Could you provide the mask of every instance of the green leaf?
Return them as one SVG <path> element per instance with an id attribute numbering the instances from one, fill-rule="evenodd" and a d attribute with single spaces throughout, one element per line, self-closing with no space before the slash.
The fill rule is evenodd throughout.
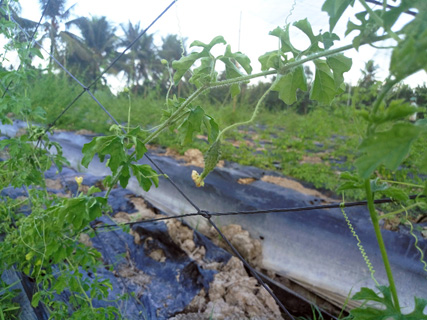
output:
<path id="1" fill-rule="evenodd" d="M 383 191 L 387 190 L 389 187 L 387 183 L 383 182 L 381 182 L 379 178 L 374 179 L 370 180 L 371 191 L 374 193 L 376 192 Z"/>
<path id="2" fill-rule="evenodd" d="M 226 42 L 222 36 L 216 36 L 208 45 L 200 41 L 194 41 L 189 47 L 201 47 L 204 49 L 200 52 L 194 52 L 187 56 L 181 58 L 180 60 L 172 62 L 172 66 L 176 71 L 173 78 L 176 85 L 187 71 L 188 71 L 195 62 L 197 60 L 201 58 L 209 58 L 208 61 L 213 59 L 209 53 L 213 46 L 220 44 L 226 44 Z M 201 79 L 201 74 L 202 70 L 199 70 L 199 82 Z"/>
<path id="3" fill-rule="evenodd" d="M 376 133 L 364 139 L 359 147 L 359 151 L 363 154 L 355 161 L 355 165 L 357 168 L 359 173 L 362 178 L 368 178 L 379 165 L 384 164 L 389 170 L 396 170 L 408 153 L 411 145 L 419 135 L 421 129 L 418 127 L 408 123 L 397 123 L 389 130 Z"/>
<path id="4" fill-rule="evenodd" d="M 332 69 L 334 77 L 335 83 L 335 87 L 338 88 L 344 83 L 344 79 L 343 74 L 344 72 L 348 72 L 351 68 L 352 64 L 352 59 L 347 57 L 342 54 L 338 54 L 327 58 L 327 62 L 328 66 Z"/>
<path id="5" fill-rule="evenodd" d="M 326 104 L 330 104 L 338 92 L 337 91 L 334 77 L 326 61 L 322 60 L 313 60 L 316 67 L 315 77 L 310 94 L 310 99 L 319 101 L 321 103 Z"/>
<path id="6" fill-rule="evenodd" d="M 39 291 L 34 294 L 32 298 L 31 305 L 35 308 L 37 307 L 41 298 L 41 292 Z"/>
<path id="7" fill-rule="evenodd" d="M 104 136 L 100 137 L 96 137 L 89 143 L 84 145 L 82 151 L 83 155 L 84 155 L 81 162 L 83 166 L 87 168 L 90 162 L 93 158 L 97 152 L 101 162 L 103 162 L 106 155 L 110 155 L 111 156 L 107 164 L 110 168 L 114 174 L 122 162 L 126 161 L 126 154 L 124 150 L 124 145 L 123 141 L 120 137 L 116 136 Z"/>
<path id="8" fill-rule="evenodd" d="M 311 43 L 310 47 L 306 50 L 303 50 L 305 54 L 317 52 L 321 50 L 319 46 L 318 45 L 318 41 L 322 39 L 322 35 L 315 36 L 312 30 L 311 24 L 308 22 L 307 18 L 305 18 L 294 23 L 293 25 L 299 29 L 308 36 L 309 39 Z"/>
<path id="9" fill-rule="evenodd" d="M 190 55 L 182 57 L 180 60 L 172 62 L 172 66 L 176 71 L 174 74 L 173 79 L 175 84 L 178 84 L 181 79 L 183 76 L 199 58 L 206 56 L 207 55 L 203 52 L 197 53 L 199 52 L 194 52 L 190 54 Z"/>
<path id="10" fill-rule="evenodd" d="M 149 191 L 153 183 L 157 188 L 159 181 L 159 177 L 156 171 L 152 169 L 150 165 L 145 165 L 131 164 L 131 168 L 133 173 L 143 190 L 147 192 Z"/>
<path id="11" fill-rule="evenodd" d="M 337 189 L 337 192 L 354 189 L 364 189 L 364 181 L 360 179 L 361 178 L 355 175 L 354 175 L 349 172 L 342 172 L 340 176 L 340 181 L 343 181 L 339 186 Z"/>
<path id="12" fill-rule="evenodd" d="M 354 318 L 354 320 L 422 320 L 426 320 L 427 316 L 423 312 L 427 304 L 426 300 L 415 297 L 415 310 L 409 314 L 404 315 L 395 308 L 392 298 L 390 288 L 383 286 L 376 287 L 379 289 L 383 296 L 383 297 L 380 296 L 372 290 L 368 288 L 361 288 L 361 291 L 355 294 L 352 298 L 354 300 L 374 301 L 384 306 L 383 308 L 365 307 L 359 307 L 350 311 L 350 313 Z"/>
<path id="13" fill-rule="evenodd" d="M 406 77 L 418 71 L 423 69 L 427 71 L 427 9 L 426 1 L 422 2 L 414 1 L 414 5 L 418 2 L 418 9 L 420 9 L 416 17 L 404 27 L 405 37 L 403 41 L 398 44 L 393 50 L 390 66 L 390 72 L 398 78 L 398 79 Z"/>
<path id="14" fill-rule="evenodd" d="M 409 199 L 408 195 L 401 189 L 394 187 L 389 187 L 389 188 L 380 192 L 386 197 L 388 197 L 396 201 L 405 201 Z"/>
<path id="15" fill-rule="evenodd" d="M 244 69 L 247 74 L 251 74 L 252 71 L 251 62 L 248 56 L 240 52 L 231 53 L 231 46 L 227 44 L 226 50 L 223 56 L 218 57 L 218 60 L 219 59 L 225 63 L 225 61 L 228 61 L 233 62 L 234 59 L 243 69 Z M 238 73 L 241 75 L 243 74 L 237 68 Z M 233 65 L 235 66 L 234 62 Z"/>
<path id="16" fill-rule="evenodd" d="M 213 118 L 207 115 L 204 116 L 203 122 L 207 130 L 208 136 L 208 140 L 211 144 L 212 143 L 216 140 L 219 133 L 219 129 L 218 125 Z"/>
<path id="17" fill-rule="evenodd" d="M 252 72 L 252 68 L 250 65 L 250 59 L 245 55 L 239 52 L 233 53 L 231 51 L 231 47 L 228 45 L 225 52 L 223 56 L 217 58 L 225 64 L 226 79 L 231 79 L 239 77 L 245 75 L 244 73 L 240 71 L 236 63 L 240 64 L 248 75 Z M 240 89 L 239 84 L 233 84 L 230 88 L 230 92 L 233 97 L 240 93 Z"/>
<path id="18" fill-rule="evenodd" d="M 278 37 L 280 39 L 281 45 L 280 51 L 283 53 L 291 52 L 293 55 L 293 57 L 297 57 L 300 52 L 300 51 L 293 47 L 293 46 L 290 41 L 289 30 L 290 25 L 288 24 L 284 29 L 280 27 L 278 27 L 271 31 L 269 34 L 270 35 Z"/>
<path id="19" fill-rule="evenodd" d="M 392 100 L 389 106 L 378 115 L 374 117 L 369 118 L 370 122 L 378 125 L 383 123 L 395 121 L 404 119 L 410 115 L 414 114 L 415 112 L 419 112 L 423 111 L 423 108 L 419 108 L 411 105 L 403 100 Z"/>
<path id="20" fill-rule="evenodd" d="M 129 178 L 130 180 L 130 175 L 129 166 L 125 165 L 127 166 L 123 166 L 119 179 L 120 185 L 124 188 L 126 188 L 128 184 Z"/>
<path id="21" fill-rule="evenodd" d="M 333 46 L 333 42 L 337 40 L 338 41 L 341 39 L 334 33 L 326 32 L 322 34 L 321 39 L 321 40 L 324 45 L 325 50 L 327 50 L 331 47 Z"/>
<path id="22" fill-rule="evenodd" d="M 376 33 L 380 27 L 376 23 L 375 19 L 369 15 L 367 11 L 363 11 L 356 14 L 355 16 L 360 22 L 359 26 L 351 21 L 349 21 L 347 25 L 347 29 L 344 36 L 346 36 L 353 31 L 360 31 L 359 35 L 353 39 L 353 45 L 357 51 L 363 39 L 364 40 L 368 40 L 371 36 L 375 36 L 375 32 Z M 376 10 L 375 12 L 381 16 L 382 10 Z"/>
<path id="23" fill-rule="evenodd" d="M 307 91 L 307 86 L 306 79 L 304 71 L 303 66 L 298 66 L 290 72 L 280 78 L 278 82 L 273 89 L 273 91 L 279 91 L 279 98 L 287 104 L 290 105 L 294 103 L 297 99 L 296 94 L 298 88 L 303 91 Z"/>
<path id="24" fill-rule="evenodd" d="M 261 69 L 262 71 L 266 71 L 272 68 L 272 69 L 276 69 L 276 70 L 280 68 L 281 61 L 281 57 L 279 52 L 277 50 L 275 51 L 271 51 L 264 54 L 259 57 L 258 59 L 261 64 Z"/>
<path id="25" fill-rule="evenodd" d="M 52 290 L 56 291 L 57 294 L 59 294 L 64 291 L 64 290 L 67 286 L 67 280 L 66 276 L 62 275 L 60 275 L 56 280 L 52 288 Z"/>
<path id="26" fill-rule="evenodd" d="M 196 85 L 196 87 L 199 87 L 203 85 L 212 81 L 215 81 L 217 76 L 217 72 L 212 72 L 215 66 L 214 60 L 210 57 L 205 57 L 201 59 L 201 65 L 193 71 L 193 75 L 190 79 L 190 83 L 192 83 Z"/>
<path id="27" fill-rule="evenodd" d="M 201 131 L 201 125 L 204 118 L 205 114 L 204 110 L 199 106 L 189 110 L 188 115 L 178 129 L 180 137 L 181 143 L 183 145 L 191 143 L 193 139 L 194 134 Z"/>
<path id="28" fill-rule="evenodd" d="M 230 93 L 232 97 L 233 98 L 239 94 L 240 94 L 240 85 L 237 83 L 235 83 L 230 86 Z"/>
<path id="29" fill-rule="evenodd" d="M 197 40 L 192 42 L 190 45 L 190 48 L 196 46 L 204 48 L 204 51 L 209 51 L 213 48 L 212 47 L 218 44 L 226 44 L 226 43 L 225 39 L 221 36 L 217 36 L 208 44 L 206 44 L 202 42 Z"/>
<path id="30" fill-rule="evenodd" d="M 323 5 L 322 7 L 322 11 L 328 12 L 329 18 L 330 32 L 332 32 L 342 15 L 348 7 L 349 5 L 353 6 L 354 4 L 354 0 L 326 0 Z"/>

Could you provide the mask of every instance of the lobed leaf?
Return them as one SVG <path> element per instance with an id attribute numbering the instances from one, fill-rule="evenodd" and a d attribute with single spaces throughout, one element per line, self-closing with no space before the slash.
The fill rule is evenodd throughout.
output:
<path id="1" fill-rule="evenodd" d="M 307 84 L 303 66 L 299 66 L 287 74 L 281 77 L 278 82 L 273 89 L 273 91 L 279 91 L 279 98 L 287 104 L 290 105 L 294 103 L 297 99 L 296 95 L 297 89 L 301 89 L 303 91 L 307 91 Z"/>
<path id="2" fill-rule="evenodd" d="M 334 77 L 326 61 L 322 60 L 313 60 L 316 67 L 315 76 L 310 94 L 310 100 L 316 100 L 321 103 L 326 104 L 330 104 L 334 98 L 337 93 Z"/>
<path id="3" fill-rule="evenodd" d="M 121 163 L 126 160 L 126 154 L 125 154 L 123 141 L 120 137 L 116 136 L 103 136 L 94 138 L 91 142 L 84 145 L 82 149 L 83 157 L 81 163 L 86 169 L 97 152 L 101 162 L 103 162 L 107 154 L 111 156 L 107 164 L 113 172 L 116 172 Z"/>
<path id="4" fill-rule="evenodd" d="M 318 43 L 320 39 L 321 41 L 322 37 L 321 35 L 315 36 L 312 30 L 312 29 L 311 25 L 307 19 L 308 18 L 305 18 L 294 23 L 293 25 L 299 29 L 308 36 L 309 39 L 311 43 L 309 48 L 305 50 L 304 49 L 304 54 L 314 53 L 319 51 L 321 50 L 318 44 Z"/>
<path id="5" fill-rule="evenodd" d="M 192 83 L 196 85 L 196 87 L 199 87 L 205 84 L 215 80 L 217 76 L 217 72 L 214 71 L 215 65 L 214 60 L 210 57 L 203 57 L 205 58 L 201 58 L 201 65 L 193 71 L 193 75 L 190 79 L 190 83 Z"/>
<path id="6" fill-rule="evenodd" d="M 199 106 L 191 109 L 187 112 L 187 116 L 178 128 L 179 136 L 182 145 L 188 144 L 193 141 L 194 134 L 202 131 L 202 124 L 206 127 L 208 135 L 208 139 L 210 142 L 215 141 L 218 135 L 219 131 L 218 125 L 213 118 L 206 114 L 203 108 Z"/>
<path id="7" fill-rule="evenodd" d="M 353 6 L 355 1 L 356 0 L 326 0 L 323 5 L 322 7 L 322 11 L 328 12 L 329 18 L 330 32 L 332 32 L 336 25 L 339 20 L 345 11 L 350 5 Z"/>
<path id="8" fill-rule="evenodd" d="M 377 286 L 383 296 L 381 297 L 371 289 L 363 287 L 360 292 L 356 293 L 352 298 L 354 300 L 374 301 L 384 306 L 383 308 L 365 307 L 359 307 L 350 311 L 350 313 L 354 318 L 354 320 L 386 320 L 390 319 L 397 320 L 427 320 L 427 316 L 423 312 L 427 304 L 427 300 L 415 297 L 415 307 L 413 312 L 405 315 L 396 309 L 394 305 L 389 287 L 383 286 Z"/>
<path id="9" fill-rule="evenodd" d="M 270 69 L 279 69 L 281 65 L 281 57 L 280 53 L 276 50 L 277 51 L 271 51 L 264 54 L 259 57 L 258 59 L 261 64 L 261 69 L 262 71 L 266 71 Z"/>
<path id="10" fill-rule="evenodd" d="M 271 31 L 269 34 L 277 37 L 280 39 L 281 45 L 280 51 L 283 53 L 291 52 L 295 58 L 301 52 L 295 48 L 290 41 L 289 30 L 289 23 L 284 29 L 280 27 L 278 27 Z"/>
<path id="11" fill-rule="evenodd" d="M 191 43 L 190 47 L 201 47 L 204 49 L 200 52 L 194 52 L 187 56 L 182 57 L 180 60 L 172 62 L 172 66 L 176 71 L 173 77 L 174 82 L 176 84 L 180 81 L 182 77 L 191 67 L 197 60 L 203 58 L 207 58 L 213 61 L 213 57 L 209 54 L 212 47 L 218 44 L 226 44 L 226 42 L 222 36 L 217 36 L 208 44 L 196 40 Z M 202 72 L 208 72 L 204 74 L 208 76 L 211 72 L 204 68 L 198 70 L 199 76 L 199 80 L 200 82 Z M 192 80 L 195 81 L 196 84 L 196 80 Z"/>
<path id="12" fill-rule="evenodd" d="M 192 142 L 194 134 L 201 131 L 201 126 L 205 113 L 203 109 L 199 106 L 189 110 L 188 115 L 178 129 L 181 142 L 182 145 L 188 144 Z"/>
<path id="13" fill-rule="evenodd" d="M 198 59 L 203 57 L 206 56 L 204 52 L 203 51 L 199 53 L 198 52 L 194 52 L 187 56 L 182 57 L 180 60 L 172 62 L 172 66 L 176 71 L 174 74 L 173 79 L 175 84 L 178 84 L 181 79 L 184 75 Z"/>
<path id="14" fill-rule="evenodd" d="M 153 184 L 157 187 L 158 187 L 159 181 L 159 176 L 156 171 L 151 168 L 151 166 L 144 164 L 140 165 L 138 164 L 130 164 L 131 168 L 134 175 L 139 183 L 139 184 L 143 189 L 144 191 L 148 192 Z"/>
<path id="15" fill-rule="evenodd" d="M 379 165 L 384 164 L 389 170 L 396 170 L 408 153 L 411 145 L 418 136 L 421 130 L 420 128 L 409 123 L 397 123 L 390 129 L 386 131 L 376 133 L 364 139 L 359 147 L 359 151 L 363 154 L 355 161 L 355 165 L 357 168 L 359 173 L 362 178 L 369 178 L 369 177 Z"/>
<path id="16" fill-rule="evenodd" d="M 368 118 L 370 122 L 378 125 L 381 124 L 398 120 L 402 120 L 418 111 L 418 112 L 423 110 L 411 105 L 403 100 L 393 100 L 388 107 L 382 112 L 378 115 Z"/>
<path id="17" fill-rule="evenodd" d="M 344 72 L 348 72 L 351 68 L 352 64 L 352 59 L 347 57 L 342 54 L 338 54 L 327 58 L 327 63 L 328 65 L 332 70 L 334 77 L 335 83 L 335 87 L 338 88 L 344 83 L 344 79 L 343 74 Z"/>
<path id="18" fill-rule="evenodd" d="M 322 34 L 321 38 L 321 42 L 323 43 L 325 50 L 329 50 L 328 49 L 333 46 L 333 42 L 337 40 L 338 41 L 341 39 L 334 33 L 326 32 Z"/>

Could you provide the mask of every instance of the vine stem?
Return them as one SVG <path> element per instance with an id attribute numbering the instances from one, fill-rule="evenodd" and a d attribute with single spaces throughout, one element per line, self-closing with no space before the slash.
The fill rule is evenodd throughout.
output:
<path id="1" fill-rule="evenodd" d="M 229 130 L 238 126 L 245 125 L 250 123 L 255 119 L 257 114 L 259 110 L 259 108 L 262 103 L 262 102 L 268 94 L 274 87 L 277 83 L 280 78 L 279 76 L 278 76 L 271 86 L 265 92 L 258 101 L 251 117 L 249 120 L 237 123 L 235 123 L 225 128 L 219 133 L 217 139 L 215 140 L 219 141 L 219 140 L 223 134 Z"/>
<path id="2" fill-rule="evenodd" d="M 95 314 L 94 308 L 92 303 L 92 299 L 89 297 L 84 289 L 78 276 L 77 275 L 76 279 L 81 290 L 81 292 L 84 296 L 86 298 L 82 299 L 84 300 L 89 304 L 92 314 L 96 315 Z M 70 265 L 74 272 L 78 273 L 78 269 L 73 265 L 69 258 L 66 258 L 67 263 Z"/>
<path id="3" fill-rule="evenodd" d="M 373 193 L 371 189 L 370 180 L 365 178 L 365 190 L 368 204 L 368 208 L 375 233 L 380 250 L 383 262 L 385 268 L 389 283 L 391 292 L 393 297 L 394 305 L 397 311 L 400 313 L 400 307 L 396 288 L 390 264 L 384 242 L 381 232 L 379 222 L 378 216 L 375 209 L 374 204 L 374 200 Z"/>
<path id="4" fill-rule="evenodd" d="M 145 139 L 144 138 L 143 144 L 145 144 L 151 141 L 159 135 L 161 131 L 170 125 L 173 121 L 175 117 L 179 116 L 179 115 L 196 97 L 204 91 L 208 89 L 207 85 L 202 87 L 198 88 L 193 94 L 189 96 L 175 112 L 165 121 L 158 127 L 158 129 L 151 134 Z"/>
<path id="5" fill-rule="evenodd" d="M 316 53 L 305 57 L 305 58 L 287 64 L 278 70 L 270 70 L 259 73 L 211 83 L 203 85 L 190 95 L 172 115 L 160 125 L 158 126 L 157 130 L 152 133 L 146 138 L 143 140 L 143 144 L 147 144 L 157 137 L 163 130 L 172 124 L 190 104 L 194 100 L 202 93 L 206 90 L 213 88 L 230 85 L 269 75 L 278 74 L 284 74 L 296 67 L 301 65 L 306 62 L 336 54 L 353 48 L 352 43 L 338 48 Z M 118 181 L 122 171 L 123 167 L 122 165 L 114 177 L 110 186 L 106 193 L 105 197 L 108 197 L 114 186 Z M 361 45 L 384 40 L 390 38 L 390 35 L 385 35 L 375 38 L 376 39 L 365 40 Z M 263 95 L 262 99 L 270 92 L 273 86 Z M 252 117 L 257 116 L 256 115 L 259 105 L 258 103 L 256 109 Z M 249 122 L 245 122 L 235 125 L 239 125 L 249 123 L 254 120 L 251 118 Z M 226 128 L 219 133 L 221 134 L 232 128 Z M 137 152 L 133 152 L 129 159 L 130 162 L 132 158 Z M 232 127 L 236 127 L 233 124 Z"/>
<path id="6" fill-rule="evenodd" d="M 379 220 L 386 219 L 390 218 L 396 215 L 406 211 L 409 209 L 415 208 L 416 207 L 420 205 L 419 203 L 415 203 L 411 205 L 402 209 L 391 212 L 390 212 L 379 217 Z"/>

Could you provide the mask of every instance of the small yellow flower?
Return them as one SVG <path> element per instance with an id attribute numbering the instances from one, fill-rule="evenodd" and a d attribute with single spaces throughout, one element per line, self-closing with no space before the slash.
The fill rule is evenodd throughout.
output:
<path id="1" fill-rule="evenodd" d="M 83 177 L 81 176 L 79 177 L 75 177 L 75 180 L 78 185 L 79 189 L 83 181 Z"/>
<path id="2" fill-rule="evenodd" d="M 196 170 L 193 170 L 191 175 L 192 179 L 195 183 L 197 187 L 202 187 L 204 186 L 204 182 L 203 180 Z"/>

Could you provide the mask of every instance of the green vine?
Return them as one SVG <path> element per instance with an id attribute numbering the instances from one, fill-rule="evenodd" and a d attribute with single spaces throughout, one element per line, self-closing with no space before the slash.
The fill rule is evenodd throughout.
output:
<path id="1" fill-rule="evenodd" d="M 171 84 L 167 92 L 163 119 L 153 132 L 148 133 L 140 128 L 131 126 L 131 97 L 128 91 L 128 116 L 126 129 L 114 124 L 109 135 L 97 137 L 83 147 L 82 165 L 87 168 L 96 154 L 112 172 L 104 181 L 107 191 L 104 197 L 94 196 L 98 189 L 92 187 L 85 195 L 80 189 L 81 179 L 77 177 L 78 191 L 72 198 L 61 198 L 48 193 L 44 173 L 54 163 L 60 171 L 67 162 L 58 144 L 51 142 L 46 133 L 32 124 L 43 120 L 45 116 L 41 108 L 33 108 L 26 95 L 27 78 L 35 76 L 34 67 L 9 70 L 3 66 L 0 90 L 4 98 L 0 103 L 0 122 L 11 123 L 10 114 L 27 121 L 27 131 L 22 136 L 0 141 L 0 150 L 7 150 L 8 158 L 0 163 L 0 188 L 25 186 L 28 192 L 28 199 L 16 201 L 8 199 L 0 207 L 0 213 L 3 220 L 0 230 L 6 234 L 0 253 L 3 270 L 13 267 L 35 279 L 37 291 L 32 298 L 33 307 L 42 302 L 49 310 L 51 318 L 64 319 L 113 319 L 122 317 L 116 307 L 94 308 L 92 299 L 107 299 L 111 284 L 104 281 L 88 282 L 78 270 L 82 268 L 93 270 L 100 266 L 100 253 L 77 242 L 78 237 L 94 219 L 109 211 L 107 199 L 118 182 L 124 188 L 128 185 L 130 177 L 134 176 L 145 191 L 159 184 L 159 174 L 150 166 L 137 163 L 147 151 L 145 145 L 155 139 L 167 129 L 176 131 L 182 144 L 191 143 L 197 133 L 207 133 L 209 146 L 205 154 L 205 168 L 200 175 L 194 171 L 191 176 L 197 186 L 203 186 L 209 174 L 220 160 L 222 144 L 225 135 L 237 127 L 254 122 L 266 97 L 274 90 L 287 106 L 296 102 L 298 91 L 310 91 L 309 97 L 321 106 L 328 105 L 345 90 L 344 74 L 352 68 L 352 60 L 344 55 L 345 51 L 387 39 L 394 39 L 398 44 L 392 48 L 389 75 L 372 106 L 357 115 L 366 122 L 367 132 L 362 136 L 355 165 L 357 172 L 341 174 L 344 182 L 339 190 L 357 189 L 365 191 L 369 212 L 388 279 L 388 286 L 382 286 L 375 280 L 373 268 L 342 205 L 343 215 L 380 293 L 367 288 L 354 295 L 353 299 L 381 302 L 386 307 L 379 309 L 363 306 L 350 312 L 355 320 L 378 319 L 427 319 L 423 311 L 427 303 L 425 299 L 415 298 L 415 309 L 411 314 L 403 315 L 384 241 L 381 234 L 379 220 L 404 213 L 409 209 L 427 206 L 425 198 L 417 199 L 416 203 L 379 217 L 374 205 L 375 194 L 382 193 L 402 202 L 410 200 L 405 192 L 388 184 L 400 185 L 398 181 L 380 180 L 379 169 L 397 170 L 409 153 L 413 143 L 427 132 L 427 121 L 408 122 L 406 118 L 417 110 L 406 102 L 389 97 L 396 85 L 409 76 L 421 70 L 427 70 L 427 6 L 424 0 L 403 0 L 391 10 L 386 10 L 388 3 L 384 0 L 382 10 L 373 11 L 364 0 L 357 0 L 365 9 L 354 16 L 358 23 L 348 21 L 346 36 L 357 34 L 351 38 L 351 44 L 334 48 L 334 43 L 340 39 L 333 31 L 343 14 L 356 0 L 335 1 L 325 0 L 322 8 L 329 16 L 329 31 L 315 34 L 308 20 L 304 19 L 291 24 L 309 38 L 310 44 L 305 50 L 298 50 L 292 44 L 290 32 L 291 25 L 276 28 L 269 33 L 279 41 L 279 47 L 260 56 L 261 72 L 252 75 L 251 61 L 245 54 L 233 51 L 221 35 L 208 42 L 194 41 L 190 46 L 196 50 L 171 63 L 174 73 L 168 73 Z M 221 129 L 213 117 L 206 113 L 202 106 L 196 104 L 200 95 L 216 88 L 227 86 L 233 98 L 240 94 L 242 84 L 269 74 L 276 77 L 273 83 L 255 104 L 253 113 L 248 120 L 232 124 Z M 2 33 L 8 42 L 4 50 L 16 52 L 24 65 L 31 65 L 31 56 L 41 56 L 37 48 L 29 48 L 28 43 L 17 41 L 16 28 L 10 20 L 12 14 L 7 0 L 0 9 L 2 14 L 0 24 Z M 176 86 L 187 73 L 191 74 L 189 82 L 198 88 L 185 99 L 169 96 L 173 82 Z M 55 300 L 53 295 L 70 290 L 76 296 L 70 300 L 74 309 L 71 315 L 66 304 Z M 399 17 L 410 9 L 416 9 L 417 15 L 400 30 L 394 31 Z M 313 82 L 308 85 L 303 66 L 310 61 L 316 67 Z M 0 315 L 14 312 L 14 306 L 10 304 L 10 296 L 5 296 L 6 308 L 0 308 Z M 12 83 L 24 93 L 17 98 L 4 89 Z M 427 265 L 409 221 L 411 235 L 416 239 L 415 246 L 420 253 L 423 269 L 427 272 Z M 225 52 L 215 57 L 211 51 L 216 45 L 225 45 Z M 19 214 L 22 204 L 30 205 L 31 214 L 27 216 Z M 221 63 L 224 67 L 226 79 L 219 82 L 218 67 Z M 406 187 L 420 187 L 409 183 Z M 386 34 L 379 34 L 382 28 Z M 2 64 L 6 62 L 3 55 Z"/>

